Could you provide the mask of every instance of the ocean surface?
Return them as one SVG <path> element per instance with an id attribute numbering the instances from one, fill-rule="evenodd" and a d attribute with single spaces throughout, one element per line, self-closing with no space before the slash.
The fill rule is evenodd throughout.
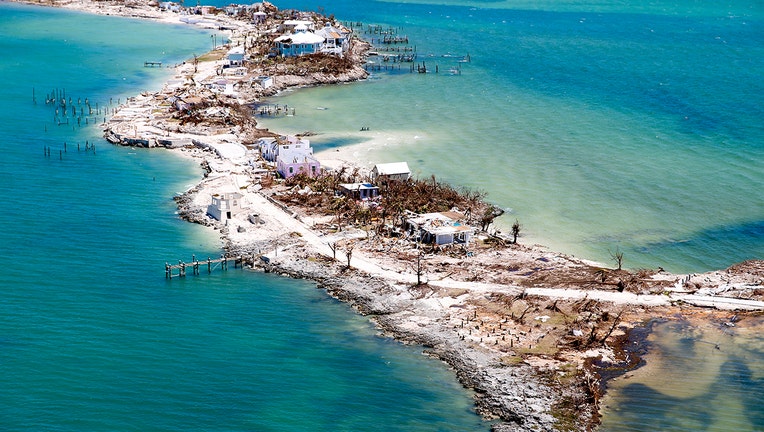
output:
<path id="1" fill-rule="evenodd" d="M 67 93 L 79 116 L 85 100 L 101 110 L 145 89 L 157 89 L 169 70 L 142 67 L 145 60 L 177 63 L 210 49 L 210 35 L 193 29 L 0 3 L 0 45 L 5 57 L 0 63 L 0 81 L 6 84 L 0 100 L 3 146 L 0 189 L 7 200 L 0 222 L 0 431 L 359 431 L 457 431 L 490 429 L 474 412 L 472 398 L 441 362 L 422 356 L 420 348 L 404 346 L 377 336 L 372 324 L 309 283 L 230 269 L 199 277 L 165 281 L 164 262 L 221 254 L 218 236 L 178 219 L 172 197 L 200 179 L 202 168 L 166 152 L 114 147 L 103 140 L 93 117 L 79 127 L 70 112 L 67 125 L 62 112 L 45 103 L 46 95 Z"/>
<path id="2" fill-rule="evenodd" d="M 420 350 L 377 337 L 371 324 L 308 283 L 237 270 L 165 281 L 164 262 L 221 253 L 217 235 L 176 218 L 172 196 L 194 184 L 202 169 L 161 150 L 144 151 L 108 145 L 96 124 L 125 97 L 159 87 L 168 70 L 142 67 L 145 60 L 174 64 L 211 49 L 211 35 L 188 28 L 0 3 L 0 79 L 6 84 L 0 100 L 4 152 L 0 167 L 6 210 L 0 213 L 0 386 L 0 430 L 326 430 L 477 431 L 491 428 L 473 413 L 471 397 L 441 363 L 422 356 Z M 747 258 L 764 258 L 764 49 L 764 9 L 759 1 L 730 1 L 722 5 L 693 2 L 441 2 L 334 1 L 329 5 L 305 1 L 276 2 L 279 8 L 323 9 L 342 19 L 392 27 L 415 43 L 419 60 L 440 73 L 410 74 L 405 63 L 398 72 L 376 73 L 365 83 L 294 91 L 269 102 L 295 107 L 296 116 L 260 120 L 265 127 L 286 132 L 314 131 L 317 149 L 351 151 L 364 163 L 405 160 L 420 177 L 433 174 L 454 184 L 484 190 L 491 201 L 508 210 L 504 224 L 518 219 L 524 226 L 520 242 L 537 243 L 585 258 L 608 262 L 610 251 L 623 250 L 625 266 L 693 272 L 722 268 Z M 652 364 L 696 366 L 645 368 L 613 385 L 604 414 L 602 430 L 739 430 L 764 430 L 764 411 L 755 401 L 764 388 L 764 352 L 761 335 L 710 329 L 711 336 L 668 325 L 655 327 L 651 342 Z M 66 115 L 44 102 L 50 96 L 72 98 Z M 96 113 L 86 117 L 85 97 Z M 470 63 L 456 62 L 469 53 Z"/>
<path id="3" fill-rule="evenodd" d="M 439 69 L 439 74 L 410 74 L 405 63 L 400 74 L 375 74 L 370 82 L 300 91 L 274 101 L 295 108 L 297 116 L 263 120 L 272 130 L 318 133 L 312 139 L 318 150 L 356 144 L 357 159 L 365 164 L 405 160 L 420 177 L 436 176 L 454 184 L 486 191 L 489 200 L 509 211 L 500 222 L 505 229 L 517 219 L 522 225 L 521 242 L 543 244 L 551 249 L 612 265 L 611 252 L 622 251 L 626 268 L 662 268 L 675 272 L 696 272 L 720 269 L 747 259 L 764 258 L 764 52 L 764 5 L 759 1 L 728 1 L 721 3 L 689 1 L 452 1 L 335 1 L 324 9 L 348 21 L 379 24 L 407 37 L 418 54 L 417 62 Z M 315 1 L 284 1 L 278 6 L 316 10 Z M 457 63 L 457 58 L 469 54 L 470 63 Z M 457 67 L 461 75 L 448 73 Z"/>

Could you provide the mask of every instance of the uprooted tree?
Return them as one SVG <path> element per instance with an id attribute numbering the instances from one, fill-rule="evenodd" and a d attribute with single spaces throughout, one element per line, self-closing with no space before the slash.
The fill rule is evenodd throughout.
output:
<path id="1" fill-rule="evenodd" d="M 504 212 L 503 210 L 493 205 L 488 205 L 485 209 L 480 220 L 481 228 L 482 231 L 487 231 L 489 226 L 495 219 L 497 217 L 503 214 Z"/>

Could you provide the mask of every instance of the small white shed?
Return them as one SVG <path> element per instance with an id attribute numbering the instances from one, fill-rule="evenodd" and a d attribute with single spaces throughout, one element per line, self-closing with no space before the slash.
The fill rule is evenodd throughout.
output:
<path id="1" fill-rule="evenodd" d="M 391 163 L 376 164 L 371 171 L 371 177 L 373 182 L 380 183 L 384 183 L 388 181 L 407 181 L 410 177 L 411 173 L 407 163 L 405 162 L 397 162 Z"/>
<path id="2" fill-rule="evenodd" d="M 232 193 L 226 193 L 222 195 L 212 195 L 212 202 L 208 207 L 207 214 L 222 222 L 226 222 L 237 214 L 243 212 L 243 194 L 236 192 Z"/>

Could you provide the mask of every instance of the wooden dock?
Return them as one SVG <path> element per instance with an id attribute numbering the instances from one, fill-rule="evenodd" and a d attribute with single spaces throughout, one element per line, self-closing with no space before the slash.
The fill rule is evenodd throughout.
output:
<path id="1" fill-rule="evenodd" d="M 244 262 L 244 256 L 231 257 L 223 255 L 219 258 L 213 259 L 209 257 L 205 260 L 200 261 L 196 259 L 195 255 L 192 255 L 192 260 L 188 263 L 179 260 L 177 264 L 173 264 L 165 263 L 165 275 L 168 280 L 174 277 L 185 277 L 189 268 L 192 270 L 192 275 L 199 275 L 201 266 L 206 265 L 208 274 L 219 267 L 222 270 L 227 270 L 230 263 L 233 262 L 235 268 L 243 268 Z"/>

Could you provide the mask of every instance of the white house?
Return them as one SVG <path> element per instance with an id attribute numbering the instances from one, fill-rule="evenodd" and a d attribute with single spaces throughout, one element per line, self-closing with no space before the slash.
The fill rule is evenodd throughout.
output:
<path id="1" fill-rule="evenodd" d="M 208 207 L 207 214 L 220 221 L 225 222 L 237 214 L 245 211 L 242 207 L 243 195 L 239 193 L 235 192 L 221 195 L 216 194 L 212 196 L 212 202 Z"/>
<path id="2" fill-rule="evenodd" d="M 214 92 L 219 93 L 223 93 L 227 95 L 232 95 L 236 93 L 234 87 L 236 82 L 223 78 L 221 78 L 202 84 L 207 88 Z"/>
<path id="3" fill-rule="evenodd" d="M 257 24 L 261 24 L 266 22 L 267 16 L 266 12 L 258 11 L 253 13 L 253 23 L 257 25 Z"/>
<path id="4" fill-rule="evenodd" d="M 243 46 L 237 46 L 230 49 L 227 53 L 227 57 L 229 66 L 239 66 L 243 65 L 245 51 Z"/>
<path id="5" fill-rule="evenodd" d="M 223 75 L 227 77 L 245 77 L 247 73 L 247 68 L 242 66 L 238 67 L 230 67 L 223 69 Z"/>
<path id="6" fill-rule="evenodd" d="M 175 13 L 180 12 L 181 8 L 181 6 L 179 3 L 166 1 L 164 2 L 160 2 L 159 5 L 160 9 L 166 11 L 177 12 Z"/>
<path id="7" fill-rule="evenodd" d="M 195 7 L 190 10 L 195 14 L 202 15 L 207 15 L 214 14 L 216 8 L 215 6 L 205 5 L 199 5 Z"/>
<path id="8" fill-rule="evenodd" d="M 339 192 L 350 198 L 358 200 L 367 200 L 379 196 L 379 188 L 369 183 L 347 183 L 345 184 L 339 184 Z"/>
<path id="9" fill-rule="evenodd" d="M 294 32 L 298 27 L 303 26 L 308 30 L 314 30 L 314 23 L 309 20 L 285 20 L 278 26 L 278 31 L 284 33 L 290 32 Z"/>
<path id="10" fill-rule="evenodd" d="M 278 138 L 259 138 L 258 143 L 263 159 L 270 162 L 277 162 L 278 157 L 283 154 L 289 154 L 292 156 L 298 156 L 313 155 L 313 150 L 309 140 L 303 138 L 299 138 L 295 136 L 282 136 Z"/>
<path id="11" fill-rule="evenodd" d="M 371 178 L 374 183 L 384 183 L 390 181 L 407 181 L 410 177 L 411 173 L 406 162 L 396 162 L 394 163 L 390 163 L 376 164 L 371 171 Z"/>
<path id="12" fill-rule="evenodd" d="M 258 142 L 262 157 L 267 161 L 276 163 L 276 171 L 284 178 L 289 178 L 301 173 L 314 177 L 321 173 L 321 167 L 320 163 L 313 155 L 313 151 L 309 140 L 300 138 L 293 136 L 282 136 L 277 139 L 272 137 L 259 139 Z"/>
<path id="13" fill-rule="evenodd" d="M 274 80 L 272 76 L 258 76 L 254 78 L 253 77 L 252 82 L 255 83 L 259 84 L 263 89 L 267 89 L 274 85 Z"/>
<path id="14" fill-rule="evenodd" d="M 244 12 L 249 8 L 247 7 L 249 6 L 245 5 L 232 4 L 227 6 L 224 9 L 227 15 L 234 16 L 238 15 Z"/>
<path id="15" fill-rule="evenodd" d="M 324 38 L 308 30 L 308 27 L 304 25 L 298 25 L 295 29 L 294 33 L 289 33 L 281 36 L 275 39 L 276 47 L 279 55 L 286 57 L 290 57 L 299 56 L 307 54 L 313 54 L 319 52 L 324 41 Z"/>
<path id="16" fill-rule="evenodd" d="M 323 44 L 321 48 L 321 52 L 342 56 L 349 48 L 349 43 L 347 35 L 340 30 L 332 26 L 331 23 L 326 23 L 324 27 L 316 31 L 315 34 L 322 37 L 324 40 Z"/>
<path id="17" fill-rule="evenodd" d="M 258 143 L 262 157 L 267 161 L 276 163 L 276 171 L 284 178 L 289 178 L 301 173 L 314 177 L 321 173 L 321 167 L 320 163 L 313 155 L 313 151 L 309 140 L 292 136 L 284 136 L 277 138 L 259 138 Z"/>
<path id="18" fill-rule="evenodd" d="M 462 222 L 463 216 L 459 213 L 450 211 L 448 212 L 417 214 L 412 213 L 406 220 L 406 228 L 408 233 L 415 236 L 421 243 L 438 245 L 455 244 L 466 244 L 470 242 L 473 233 L 473 229 Z"/>

